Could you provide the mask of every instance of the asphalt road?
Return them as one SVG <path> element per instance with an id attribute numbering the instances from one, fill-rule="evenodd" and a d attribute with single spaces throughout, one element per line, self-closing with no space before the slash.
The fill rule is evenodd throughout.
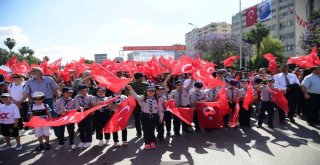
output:
<path id="1" fill-rule="evenodd" d="M 96 145 L 98 141 L 94 139 L 93 144 L 90 148 L 73 150 L 66 148 L 56 152 L 53 147 L 57 146 L 57 141 L 52 132 L 51 139 L 51 144 L 53 149 L 49 151 L 37 152 L 34 150 L 38 143 L 34 135 L 22 136 L 23 147 L 22 151 L 8 150 L 0 153 L 0 164 L 6 164 L 10 165 L 21 164 L 58 165 L 103 164 L 126 164 L 149 165 L 164 164 L 162 165 L 177 164 L 217 164 L 230 165 L 241 164 L 250 165 L 252 164 L 257 165 L 261 164 L 266 165 L 282 165 L 286 164 L 295 165 L 299 165 L 303 164 L 310 165 L 320 165 L 320 127 L 315 128 L 308 126 L 304 120 L 296 118 L 297 124 L 288 123 L 284 125 L 280 125 L 276 122 L 274 123 L 275 129 L 270 129 L 264 125 L 265 127 L 261 129 L 256 127 L 256 121 L 252 117 L 252 122 L 253 128 L 243 128 L 235 129 L 231 128 L 215 130 L 210 133 L 204 132 L 200 133 L 185 134 L 181 137 L 167 137 L 164 142 L 159 142 L 157 149 L 147 151 L 143 150 L 143 138 L 137 138 L 135 129 L 130 121 L 128 128 L 128 138 L 129 146 L 114 149 L 112 139 L 109 146 L 100 147 Z M 0 147 L 4 145 L 4 140 L 1 135 Z M 75 139 L 77 145 L 79 138 L 77 135 Z M 15 141 L 11 143 L 15 146 Z"/>

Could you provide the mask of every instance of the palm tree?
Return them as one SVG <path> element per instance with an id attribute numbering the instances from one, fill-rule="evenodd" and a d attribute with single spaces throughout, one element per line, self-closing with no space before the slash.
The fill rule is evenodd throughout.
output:
<path id="1" fill-rule="evenodd" d="M 14 39 L 10 38 L 6 38 L 6 41 L 5 39 L 4 44 L 8 47 L 10 51 L 9 52 L 11 55 L 11 52 L 14 47 L 16 43 L 16 41 Z"/>
<path id="2" fill-rule="evenodd" d="M 262 39 L 268 36 L 270 32 L 268 28 L 264 25 L 260 23 L 257 23 L 255 26 L 255 28 L 250 30 L 248 33 L 244 33 L 244 37 L 243 37 L 244 42 L 251 44 L 255 44 L 256 45 L 257 53 L 257 57 L 259 57 L 260 53 L 261 46 L 261 42 L 264 40 Z"/>

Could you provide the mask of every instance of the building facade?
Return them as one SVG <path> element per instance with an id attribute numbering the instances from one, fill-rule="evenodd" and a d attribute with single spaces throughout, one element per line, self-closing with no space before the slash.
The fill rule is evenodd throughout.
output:
<path id="1" fill-rule="evenodd" d="M 101 62 L 107 59 L 107 54 L 94 54 L 94 58 L 95 62 L 101 64 L 99 63 L 103 63 Z"/>
<path id="2" fill-rule="evenodd" d="M 199 51 L 194 48 L 196 42 L 198 38 L 204 35 L 215 32 L 231 32 L 232 30 L 231 24 L 229 24 L 225 22 L 218 22 L 214 23 L 211 23 L 203 27 L 199 28 L 195 28 L 191 31 L 185 34 L 185 39 L 186 49 L 186 54 L 190 56 L 193 56 L 199 52 Z"/>
<path id="3" fill-rule="evenodd" d="M 275 38 L 281 40 L 284 46 L 284 54 L 287 56 L 294 56 L 307 53 L 302 50 L 299 44 L 300 40 L 302 36 L 308 29 L 299 23 L 297 16 L 301 19 L 307 21 L 313 11 L 319 10 L 320 6 L 320 0 L 269 0 L 270 5 L 270 18 L 263 20 L 260 19 L 263 14 L 261 11 L 265 4 L 262 3 L 254 5 L 254 6 L 244 10 L 240 13 L 238 13 L 232 17 L 232 32 L 237 35 L 240 40 L 240 15 L 241 17 L 242 33 L 248 32 L 256 26 L 248 26 L 247 23 L 248 23 L 247 18 L 250 18 L 248 14 L 251 14 L 250 11 L 253 8 L 257 7 L 256 12 L 256 21 L 266 25 L 270 31 L 270 35 Z"/>

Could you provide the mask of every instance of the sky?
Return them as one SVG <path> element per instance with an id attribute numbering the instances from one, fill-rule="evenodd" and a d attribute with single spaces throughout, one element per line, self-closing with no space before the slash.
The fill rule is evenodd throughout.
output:
<path id="1" fill-rule="evenodd" d="M 110 60 L 118 56 L 120 48 L 124 46 L 164 46 L 176 44 L 185 44 L 185 34 L 195 28 L 187 23 L 192 23 L 199 27 L 204 26 L 212 22 L 224 22 L 231 23 L 232 16 L 239 12 L 239 0 L 129 0 L 0 0 L 0 42 L 9 37 L 15 39 L 17 43 L 14 49 L 16 51 L 23 46 L 27 46 L 35 51 L 35 56 L 40 57 L 47 56 L 53 61 L 62 57 L 64 62 L 73 60 L 78 60 L 82 57 L 93 60 L 94 54 L 101 53 L 107 53 Z M 261 0 L 242 0 L 242 10 L 261 2 Z M 0 47 L 7 48 L 1 42 Z"/>

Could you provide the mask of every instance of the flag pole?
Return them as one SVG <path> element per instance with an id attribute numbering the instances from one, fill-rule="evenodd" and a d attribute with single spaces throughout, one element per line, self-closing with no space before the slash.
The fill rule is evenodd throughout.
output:
<path id="1" fill-rule="evenodd" d="M 241 0 L 239 0 L 239 18 L 240 32 L 240 42 L 239 40 L 240 47 L 239 45 L 240 49 L 240 68 L 239 69 L 243 68 L 242 67 L 242 63 L 243 59 L 242 54 L 242 19 L 241 4 Z"/>

